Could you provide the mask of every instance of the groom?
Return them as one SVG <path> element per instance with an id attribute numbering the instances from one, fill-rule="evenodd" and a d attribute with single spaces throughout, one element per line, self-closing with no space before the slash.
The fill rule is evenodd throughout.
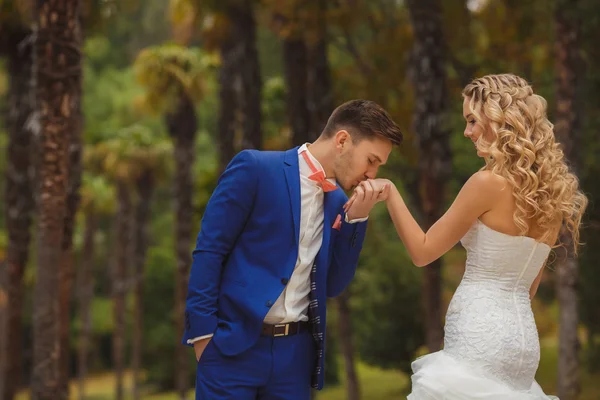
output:
<path id="1" fill-rule="evenodd" d="M 371 101 L 353 100 L 338 107 L 331 115 L 321 135 L 315 142 L 283 152 L 245 150 L 236 155 L 222 175 L 205 211 L 193 256 L 185 316 L 184 344 L 193 345 L 197 360 L 196 399 L 275 400 L 309 400 L 311 387 L 322 389 L 325 345 L 326 298 L 339 295 L 353 278 L 365 234 L 367 214 L 377 201 L 378 194 L 367 191 L 345 214 L 342 207 L 348 199 L 342 190 L 349 191 L 364 180 L 374 178 L 380 165 L 386 162 L 393 145 L 402 142 L 402 134 L 385 110 Z"/>

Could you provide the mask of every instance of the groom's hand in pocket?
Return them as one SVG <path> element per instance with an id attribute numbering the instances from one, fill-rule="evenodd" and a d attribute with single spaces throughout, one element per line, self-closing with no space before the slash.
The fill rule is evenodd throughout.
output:
<path id="1" fill-rule="evenodd" d="M 195 342 L 194 343 L 194 349 L 196 357 L 196 360 L 198 363 L 206 347 L 212 338 L 213 337 L 209 337 L 209 338 L 202 339 Z"/>

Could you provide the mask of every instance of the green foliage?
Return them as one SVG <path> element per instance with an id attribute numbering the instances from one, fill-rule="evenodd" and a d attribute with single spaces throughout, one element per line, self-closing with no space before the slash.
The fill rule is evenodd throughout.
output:
<path id="1" fill-rule="evenodd" d="M 119 130 L 115 136 L 108 140 L 97 144 L 86 155 L 85 162 L 89 169 L 104 173 L 115 181 L 133 182 L 137 179 L 146 171 L 151 171 L 158 180 L 164 179 L 167 175 L 170 168 L 172 149 L 171 141 L 155 137 L 150 129 L 142 125 L 134 125 Z"/>
<path id="2" fill-rule="evenodd" d="M 93 335 L 92 371 L 111 369 L 110 348 L 113 325 L 108 272 L 112 262 L 114 191 L 109 182 L 115 178 L 133 180 L 142 168 L 151 168 L 158 178 L 166 178 L 172 172 L 171 153 L 161 117 L 184 94 L 197 101 L 198 129 L 194 170 L 194 226 L 198 228 L 207 202 L 217 182 L 217 119 L 219 108 L 217 73 L 220 61 L 216 50 L 229 27 L 224 8 L 239 5 L 233 0 L 222 1 L 174 0 L 151 0 L 127 2 L 89 0 L 84 2 L 85 34 L 83 100 L 86 163 L 82 189 L 82 211 L 94 210 L 99 216 L 94 265 L 95 296 L 92 303 Z M 486 73 L 513 72 L 525 76 L 548 101 L 551 115 L 554 97 L 554 50 L 553 7 L 544 0 L 519 1 L 513 0 L 482 1 L 479 9 L 469 11 L 462 0 L 441 1 L 448 60 L 449 111 L 447 121 L 452 131 L 453 177 L 446 194 L 449 204 L 466 179 L 483 164 L 463 134 L 465 123 L 462 116 L 460 91 L 467 80 Z M 384 399 L 405 396 L 409 382 L 405 373 L 422 345 L 421 278 L 423 270 L 413 267 L 382 205 L 377 207 L 369 222 L 369 229 L 357 275 L 350 289 L 353 331 L 364 398 Z M 383 105 L 406 133 L 406 144 L 395 152 L 380 175 L 392 178 L 400 187 L 411 183 L 419 156 L 411 145 L 412 87 L 407 71 L 413 35 L 405 3 L 392 0 L 359 0 L 329 4 L 325 17 L 328 28 L 329 54 L 335 105 L 352 98 L 369 98 Z M 585 344 L 581 351 L 590 372 L 600 369 L 600 298 L 598 294 L 600 247 L 600 188 L 595 179 L 600 173 L 600 141 L 596 140 L 600 124 L 600 52 L 596 51 L 600 28 L 600 10 L 596 0 L 581 0 L 575 12 L 581 14 L 585 75 L 580 88 L 583 98 L 582 183 L 591 201 L 583 232 L 584 246 L 581 253 L 580 306 Z M 144 292 L 144 347 L 143 362 L 149 389 L 172 389 L 175 368 L 173 356 L 182 332 L 173 323 L 175 257 L 173 235 L 172 191 L 167 179 L 158 179 L 152 213 Z M 315 2 L 265 0 L 256 6 L 258 46 L 264 85 L 262 103 L 265 149 L 284 149 L 289 144 L 281 39 L 300 30 L 308 41 L 314 40 Z M 534 304 L 543 347 L 539 376 L 542 387 L 552 389 L 556 374 L 556 344 L 548 344 L 556 333 L 556 304 L 552 274 L 547 274 Z M 344 399 L 344 381 L 336 334 L 335 307 L 330 307 L 326 389 L 318 398 Z M 449 254 L 444 275 L 444 299 L 448 299 L 460 279 L 462 254 Z M 24 311 L 25 354 L 31 353 L 31 290 L 35 277 L 31 264 L 25 275 L 26 300 Z M 28 2 L 0 0 L 0 25 L 16 18 Z M 0 64 L 0 108 L 5 111 L 9 78 Z M 592 393 L 597 376 L 584 372 L 584 399 L 599 398 Z M 6 241 L 4 201 L 0 201 L 0 250 Z M 171 27 L 177 40 L 200 47 L 157 46 L 171 39 Z M 7 134 L 0 128 L 0 152 L 6 153 Z M 195 362 L 190 348 L 190 387 L 194 378 Z M 275 26 L 274 14 L 288 18 L 284 26 Z M 0 174 L 6 171 L 6 157 L 0 157 Z M 75 317 L 72 330 L 77 333 L 81 323 Z M 110 391 L 97 397 L 110 399 Z M 82 231 L 80 217 L 77 236 Z M 385 372 L 378 367 L 395 368 Z"/>
<path id="3" fill-rule="evenodd" d="M 287 125 L 287 112 L 285 104 L 286 92 L 285 84 L 282 78 L 278 76 L 269 79 L 265 83 L 262 95 L 263 99 L 262 106 L 262 111 L 264 116 L 263 131 L 263 136 L 265 139 L 265 149 L 279 150 L 288 148 L 290 139 L 290 132 L 286 129 Z"/>
<path id="4" fill-rule="evenodd" d="M 26 25 L 31 19 L 33 8 L 33 2 L 30 0 L 0 0 L 0 27 L 13 27 Z"/>
<path id="5" fill-rule="evenodd" d="M 194 181 L 194 191 L 195 195 L 194 200 L 195 219 L 198 223 L 194 226 L 199 226 L 199 222 L 212 193 L 217 186 L 218 174 L 218 168 L 215 145 L 213 140 L 206 132 L 202 132 L 197 138 L 196 147 L 196 153 L 200 161 L 194 165 L 194 176 L 197 177 Z"/>
<path id="6" fill-rule="evenodd" d="M 84 77 L 83 88 L 85 95 L 83 99 L 83 111 L 86 123 L 84 129 L 85 141 L 89 144 L 94 144 L 108 139 L 115 136 L 122 128 L 133 124 L 140 120 L 140 116 L 135 112 L 134 101 L 143 91 L 135 82 L 133 70 L 129 68 L 122 70 L 110 66 L 105 68 L 100 66 L 94 66 L 94 57 L 102 57 L 102 53 L 106 50 L 106 39 L 91 39 L 86 46 L 94 49 L 89 51 L 96 55 L 84 64 Z M 144 118 L 145 123 L 150 126 L 158 124 L 151 119 Z"/>
<path id="7" fill-rule="evenodd" d="M 191 49 L 176 45 L 164 45 L 147 48 L 140 52 L 135 62 L 134 66 L 136 73 L 136 78 L 140 85 L 146 88 L 146 93 L 139 103 L 143 108 L 152 113 L 161 114 L 173 110 L 178 103 L 180 96 L 184 95 L 190 98 L 193 102 L 197 102 L 202 98 L 204 91 L 204 81 L 207 77 L 207 69 L 214 60 L 204 55 L 197 49 Z"/>
<path id="8" fill-rule="evenodd" d="M 94 298 L 91 304 L 91 308 L 90 313 L 92 322 L 93 332 L 96 334 L 111 334 L 114 328 L 114 325 L 112 309 L 112 300 L 105 298 Z"/>
<path id="9" fill-rule="evenodd" d="M 371 215 L 366 240 L 355 279 L 352 285 L 351 306 L 353 314 L 355 338 L 361 359 L 372 364 L 389 368 L 398 368 L 407 372 L 418 348 L 423 344 L 422 312 L 419 306 L 421 295 L 421 271 L 415 267 L 406 253 L 387 215 L 387 211 L 380 208 L 375 215 Z"/>
<path id="10" fill-rule="evenodd" d="M 179 342 L 182 334 L 181 328 L 176 330 L 173 322 L 174 296 L 173 278 L 175 271 L 176 259 L 169 239 L 169 245 L 162 244 L 151 248 L 148 253 L 144 294 L 144 323 L 145 341 L 143 359 L 147 374 L 146 380 L 160 390 L 171 389 L 174 385 L 175 358 L 171 355 L 175 354 L 175 346 L 180 346 Z M 189 369 L 190 387 L 195 376 L 195 366 Z M 161 224 L 168 224 L 172 230 L 172 218 L 165 220 Z M 190 365 L 194 362 L 193 350 L 190 349 Z"/>
<path id="11" fill-rule="evenodd" d="M 83 23 L 86 38 L 93 37 L 100 35 L 108 40 L 111 45 L 111 50 L 102 61 L 105 65 L 110 65 L 116 68 L 121 69 L 129 66 L 140 50 L 148 46 L 168 40 L 170 36 L 169 25 L 164 17 L 168 6 L 167 2 L 163 0 L 130 0 L 126 1 L 110 0 L 84 0 L 82 12 L 84 19 Z"/>
<path id="12" fill-rule="evenodd" d="M 4 96 L 7 93 L 8 89 L 9 82 L 8 81 L 8 77 L 4 70 L 3 66 L 0 63 L 0 96 Z"/>
<path id="13" fill-rule="evenodd" d="M 115 190 L 113 186 L 109 184 L 107 180 L 102 175 L 93 175 L 84 171 L 82 179 L 82 185 L 80 190 L 81 200 L 80 209 L 86 212 L 92 212 L 98 214 L 109 214 L 115 211 Z"/>

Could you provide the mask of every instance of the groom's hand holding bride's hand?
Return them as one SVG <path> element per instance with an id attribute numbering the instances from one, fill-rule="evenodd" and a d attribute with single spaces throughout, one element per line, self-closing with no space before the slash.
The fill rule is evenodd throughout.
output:
<path id="1" fill-rule="evenodd" d="M 349 220 L 367 217 L 372 208 L 377 202 L 386 200 L 390 192 L 390 188 L 393 184 L 388 179 L 370 179 L 362 182 L 356 187 L 354 192 L 350 198 L 344 206 L 344 210 L 347 214 Z"/>

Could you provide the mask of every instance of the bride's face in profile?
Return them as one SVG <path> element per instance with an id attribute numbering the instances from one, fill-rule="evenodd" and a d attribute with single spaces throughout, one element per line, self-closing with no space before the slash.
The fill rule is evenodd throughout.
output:
<path id="1" fill-rule="evenodd" d="M 484 141 L 489 145 L 493 139 L 492 133 L 490 132 L 489 127 L 485 121 L 479 121 L 472 112 L 469 106 L 470 98 L 465 96 L 463 103 L 463 116 L 466 121 L 466 127 L 464 132 L 464 136 L 472 141 L 479 157 L 485 157 L 490 154 L 481 149 L 481 145 Z M 483 137 L 485 139 L 480 142 L 478 141 Z"/>

